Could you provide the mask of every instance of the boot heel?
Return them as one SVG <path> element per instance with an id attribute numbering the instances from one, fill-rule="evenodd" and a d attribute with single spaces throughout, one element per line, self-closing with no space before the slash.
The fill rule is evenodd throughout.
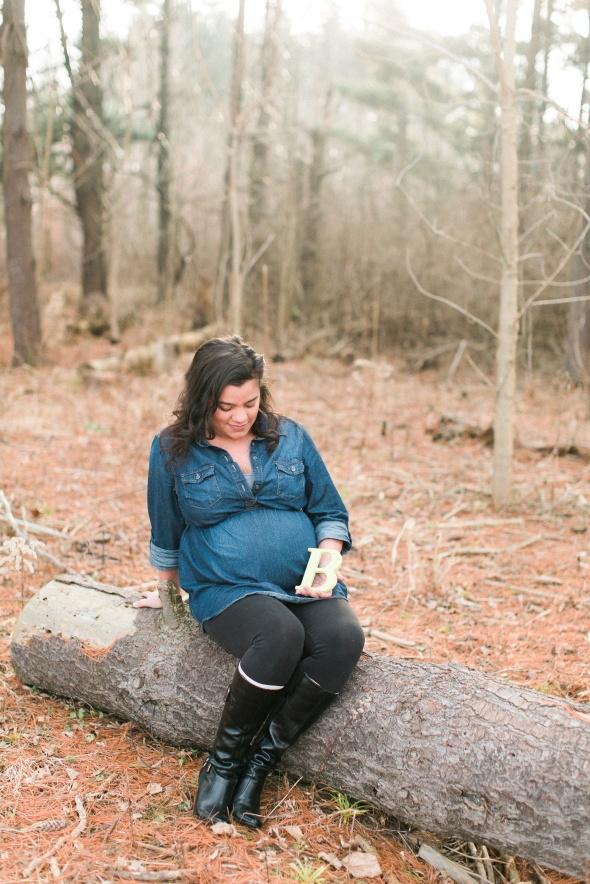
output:
<path id="1" fill-rule="evenodd" d="M 227 779 L 220 775 L 215 769 L 210 756 L 204 764 L 199 776 L 199 784 L 197 798 L 194 807 L 194 815 L 201 819 L 213 822 L 230 822 L 229 815 L 233 795 L 237 782 L 237 777 Z"/>
<path id="2" fill-rule="evenodd" d="M 262 815 L 260 811 L 260 801 L 267 775 L 266 771 L 257 771 L 256 774 L 246 774 L 238 783 L 234 792 L 232 815 L 234 821 L 253 829 L 260 829 L 262 825 Z"/>

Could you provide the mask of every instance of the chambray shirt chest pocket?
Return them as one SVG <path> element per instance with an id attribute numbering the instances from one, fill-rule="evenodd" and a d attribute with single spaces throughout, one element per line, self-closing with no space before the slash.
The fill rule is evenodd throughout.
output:
<path id="1" fill-rule="evenodd" d="M 222 494 L 214 464 L 207 464 L 200 467 L 182 472 L 178 475 L 177 490 L 180 507 L 186 507 L 188 511 L 199 511 L 209 509 L 221 500 Z"/>
<path id="2" fill-rule="evenodd" d="M 303 497 L 305 492 L 305 469 L 303 461 L 299 459 L 291 459 L 289 460 L 274 461 L 274 465 L 276 470 L 277 488 L 277 493 L 280 498 L 287 500 L 295 500 L 300 497 Z"/>

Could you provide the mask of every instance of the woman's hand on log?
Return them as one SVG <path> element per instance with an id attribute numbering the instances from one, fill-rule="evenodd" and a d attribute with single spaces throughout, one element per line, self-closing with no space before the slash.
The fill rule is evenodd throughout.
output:
<path id="1" fill-rule="evenodd" d="M 158 570 L 158 584 L 155 590 L 148 590 L 142 591 L 143 598 L 133 603 L 133 607 L 139 607 L 162 608 L 162 604 L 160 599 L 159 592 L 160 587 L 168 589 L 167 584 L 172 583 L 179 593 L 178 572 L 177 568 L 171 570 Z"/>
<path id="2" fill-rule="evenodd" d="M 162 603 L 160 599 L 158 589 L 154 590 L 146 590 L 142 591 L 143 598 L 133 603 L 133 607 L 139 608 L 139 607 L 162 608 Z"/>

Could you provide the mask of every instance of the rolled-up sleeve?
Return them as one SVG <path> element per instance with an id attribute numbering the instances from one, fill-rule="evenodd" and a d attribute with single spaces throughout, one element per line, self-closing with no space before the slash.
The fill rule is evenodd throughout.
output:
<path id="1" fill-rule="evenodd" d="M 325 539 L 332 539 L 341 540 L 347 549 L 350 549 L 350 533 L 345 523 L 334 521 L 324 521 L 315 526 L 316 541 L 318 544 Z"/>
<path id="2" fill-rule="evenodd" d="M 156 436 L 152 444 L 149 463 L 147 495 L 148 510 L 151 526 L 150 553 L 150 564 L 158 570 L 175 570 L 178 566 L 178 552 L 181 540 L 186 524 L 178 505 L 172 473 L 167 467 L 160 443 L 160 437 Z"/>

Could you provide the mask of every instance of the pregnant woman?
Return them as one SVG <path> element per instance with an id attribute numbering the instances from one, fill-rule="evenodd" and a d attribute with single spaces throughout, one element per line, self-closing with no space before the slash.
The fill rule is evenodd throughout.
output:
<path id="1" fill-rule="evenodd" d="M 188 592 L 190 610 L 208 636 L 239 660 L 226 698 L 212 752 L 201 769 L 195 813 L 199 818 L 227 822 L 231 818 L 251 828 L 261 827 L 260 800 L 264 782 L 285 751 L 320 714 L 344 686 L 360 656 L 365 634 L 348 602 L 345 584 L 330 569 L 351 546 L 347 511 L 310 436 L 299 423 L 274 414 L 264 376 L 264 359 L 236 335 L 209 340 L 196 351 L 170 425 L 153 440 L 149 466 L 148 505 L 151 527 L 150 560 L 162 581 L 171 581 Z M 318 549 L 316 576 L 303 583 L 311 549 Z M 137 606 L 160 607 L 158 590 L 144 593 Z"/>

